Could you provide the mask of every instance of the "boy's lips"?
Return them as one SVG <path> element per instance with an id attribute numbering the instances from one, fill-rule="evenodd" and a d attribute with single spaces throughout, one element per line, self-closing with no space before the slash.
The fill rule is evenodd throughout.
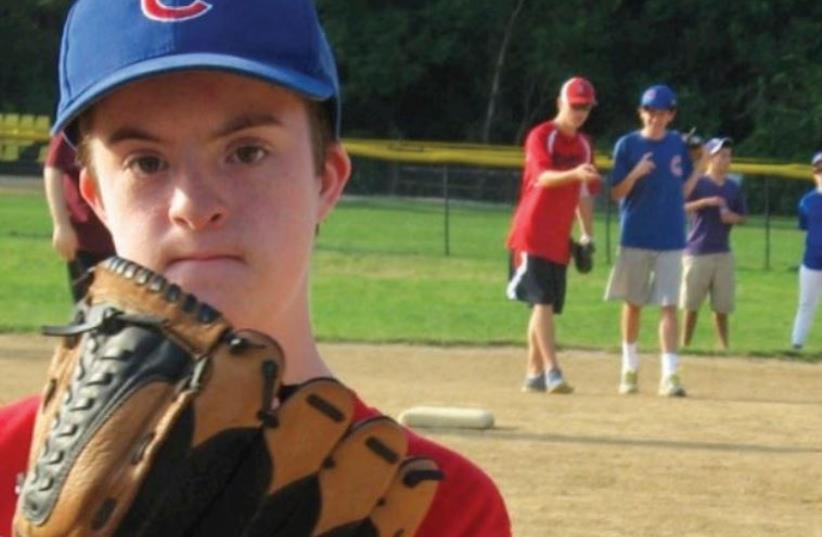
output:
<path id="1" fill-rule="evenodd" d="M 210 254 L 196 254 L 173 257 L 166 265 L 166 270 L 175 269 L 192 266 L 200 266 L 204 268 L 210 266 L 215 267 L 222 264 L 231 263 L 239 263 L 243 261 L 240 255 L 230 254 L 208 253 Z"/>

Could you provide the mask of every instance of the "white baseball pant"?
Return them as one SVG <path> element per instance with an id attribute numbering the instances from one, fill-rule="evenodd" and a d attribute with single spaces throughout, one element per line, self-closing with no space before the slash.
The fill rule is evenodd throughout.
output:
<path id="1" fill-rule="evenodd" d="M 813 322 L 819 301 L 822 296 L 822 270 L 809 269 L 804 264 L 800 266 L 799 275 L 799 301 L 792 334 L 792 345 L 801 347 L 805 342 Z"/>

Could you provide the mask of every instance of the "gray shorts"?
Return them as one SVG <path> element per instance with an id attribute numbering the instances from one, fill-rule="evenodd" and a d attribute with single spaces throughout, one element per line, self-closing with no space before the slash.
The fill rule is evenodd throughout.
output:
<path id="1" fill-rule="evenodd" d="M 682 250 L 654 250 L 626 247 L 620 247 L 617 262 L 611 271 L 605 295 L 605 300 L 620 300 L 636 306 L 652 305 L 667 306 L 677 306 L 679 301 L 682 269 Z"/>
<path id="2" fill-rule="evenodd" d="M 726 314 L 733 312 L 735 303 L 735 291 L 734 258 L 731 252 L 693 256 L 686 255 L 683 259 L 683 282 L 680 300 L 680 307 L 688 311 L 697 312 L 706 296 L 710 293 L 712 310 L 717 313 Z"/>

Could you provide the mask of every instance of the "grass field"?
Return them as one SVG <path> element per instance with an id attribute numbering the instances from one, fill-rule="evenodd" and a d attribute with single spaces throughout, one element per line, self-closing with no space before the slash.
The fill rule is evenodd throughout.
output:
<path id="1" fill-rule="evenodd" d="M 450 213 L 450 255 L 446 257 L 442 202 L 387 199 L 347 199 L 321 228 L 315 260 L 312 305 L 319 339 L 326 341 L 401 342 L 448 344 L 522 344 L 528 309 L 503 298 L 507 274 L 507 254 L 503 246 L 510 215 L 510 207 L 468 204 L 452 205 Z M 0 302 L 0 331 L 31 331 L 43 324 L 65 321 L 69 308 L 64 268 L 50 248 L 50 219 L 41 193 L 16 191 L 0 194 Z M 732 318 L 732 354 L 785 356 L 796 302 L 796 266 L 800 258 L 803 238 L 790 219 L 774 220 L 771 235 L 771 270 L 764 271 L 765 233 L 759 221 L 738 229 L 732 235 L 738 263 L 738 311 Z M 583 277 L 569 270 L 569 297 L 558 327 L 559 342 L 565 347 L 615 349 L 619 343 L 618 325 L 619 305 L 601 300 L 609 268 L 605 262 L 605 218 L 598 219 L 598 251 L 595 272 Z M 708 312 L 704 311 L 691 351 L 698 354 L 714 354 L 714 340 Z M 656 310 L 645 311 L 640 347 L 649 351 L 656 347 Z M 813 361 L 822 358 L 822 330 L 815 330 L 802 357 Z M 618 239 L 617 225 L 611 224 L 612 243 Z"/>

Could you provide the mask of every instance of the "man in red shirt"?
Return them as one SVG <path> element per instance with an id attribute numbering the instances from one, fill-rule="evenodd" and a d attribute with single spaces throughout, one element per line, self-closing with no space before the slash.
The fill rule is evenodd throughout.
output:
<path id="1" fill-rule="evenodd" d="M 76 160 L 75 150 L 66 141 L 61 133 L 51 138 L 45 161 L 43 173 L 45 191 L 53 226 L 52 243 L 55 250 L 67 263 L 70 287 L 74 301 L 79 301 L 86 293 L 88 285 L 87 271 L 100 261 L 114 254 L 114 245 L 107 229 L 81 195 L 79 189 L 80 168 Z"/>
<path id="2" fill-rule="evenodd" d="M 112 233 L 118 255 L 143 265 L 218 309 L 232 325 L 261 332 L 278 341 L 287 362 L 282 381 L 288 388 L 321 377 L 333 377 L 315 341 L 309 307 L 310 268 L 316 229 L 337 204 L 352 169 L 340 136 L 339 84 L 334 59 L 312 1 L 212 0 L 171 7 L 158 0 L 115 2 L 108 0 L 76 0 L 63 33 L 60 68 L 61 96 L 54 128 L 80 149 L 80 192 Z M 491 479 L 468 459 L 406 429 L 409 456 L 430 457 L 445 474 L 417 535 L 421 537 L 510 537 L 510 523 L 503 499 Z M 12 484 L 26 465 L 12 454 L 27 451 L 37 408 L 22 403 L 0 412 L 0 535 L 9 535 L 10 520 L 6 507 L 16 501 Z M 379 411 L 356 399 L 355 420 L 377 415 Z"/>
<path id="3" fill-rule="evenodd" d="M 589 80 L 575 76 L 564 83 L 557 100 L 558 112 L 554 119 L 539 124 L 530 131 L 525 142 L 525 161 L 519 202 L 514 214 L 507 244 L 511 252 L 511 273 L 507 294 L 510 299 L 528 303 L 533 308 L 527 330 L 528 351 L 524 392 L 572 393 L 573 389 L 566 381 L 559 366 L 555 344 L 554 315 L 562 312 L 566 290 L 566 271 L 570 256 L 570 239 L 575 213 L 582 229 L 580 243 L 593 244 L 592 197 L 599 189 L 602 179 L 593 164 L 593 150 L 590 140 L 579 132 L 596 103 L 595 91 Z"/>

